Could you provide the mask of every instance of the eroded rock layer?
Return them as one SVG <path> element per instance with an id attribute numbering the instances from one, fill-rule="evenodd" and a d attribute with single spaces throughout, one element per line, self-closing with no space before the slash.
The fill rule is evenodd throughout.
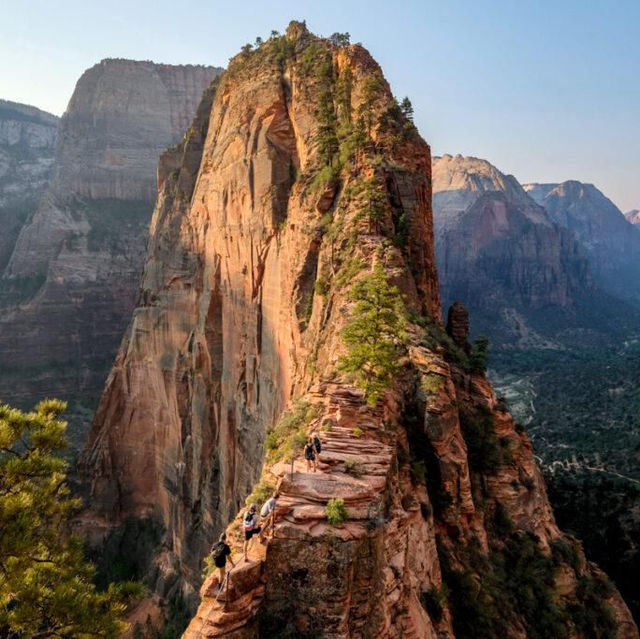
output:
<path id="1" fill-rule="evenodd" d="M 0 281 L 3 288 L 14 292 L 11 298 L 5 296 L 0 327 L 0 359 L 4 364 L 0 373 L 0 397 L 23 406 L 45 395 L 71 399 L 72 437 L 76 446 L 82 441 L 94 405 L 133 308 L 143 263 L 146 235 L 156 195 L 158 157 L 162 151 L 182 137 L 201 100 L 203 91 L 221 70 L 211 67 L 162 65 L 126 60 L 105 60 L 82 74 L 60 125 L 59 139 L 51 181 L 34 215 L 22 229 Z"/>
<path id="2" fill-rule="evenodd" d="M 132 526 L 130 521 L 160 521 L 164 532 L 146 576 L 159 605 L 193 593 L 200 583 L 201 560 L 218 533 L 226 527 L 235 552 L 242 541 L 238 509 L 256 481 L 280 488 L 275 533 L 265 546 L 255 545 L 247 562 L 240 560 L 220 598 L 215 574 L 205 581 L 200 605 L 185 637 L 415 637 L 526 636 L 537 619 L 508 582 L 520 570 L 535 599 L 567 636 L 580 637 L 580 618 L 569 610 L 585 610 L 581 582 L 600 583 L 598 570 L 586 564 L 577 543 L 564 538 L 556 526 L 527 436 L 500 407 L 484 375 L 474 370 L 462 348 L 444 335 L 433 249 L 430 149 L 399 109 L 380 70 L 364 48 L 315 38 L 301 23 L 292 23 L 286 33 L 234 58 L 215 90 L 207 95 L 187 138 L 161 159 L 161 188 L 153 219 L 140 299 L 104 391 L 82 463 L 89 490 L 89 507 L 77 523 L 101 542 Z M 406 324 L 395 336 L 403 357 L 380 401 L 370 403 L 339 362 L 348 351 L 342 331 L 354 318 L 354 284 L 379 273 L 399 290 Z M 309 471 L 279 446 L 283 423 L 295 428 L 287 446 L 315 430 L 324 443 L 317 473 Z M 615 615 L 624 638 L 638 635 L 618 592 L 611 590 L 594 597 L 597 606 Z M 343 499 L 346 519 L 329 522 L 325 509 L 330 499 Z M 455 340 L 464 342 L 462 314 L 457 312 Z M 144 627 L 148 600 L 135 617 Z M 526 567 L 534 560 L 540 564 L 531 576 Z M 527 552 L 526 564 L 510 565 Z M 488 605 L 497 620 L 486 620 Z M 469 624 L 482 630 L 470 635 Z"/>

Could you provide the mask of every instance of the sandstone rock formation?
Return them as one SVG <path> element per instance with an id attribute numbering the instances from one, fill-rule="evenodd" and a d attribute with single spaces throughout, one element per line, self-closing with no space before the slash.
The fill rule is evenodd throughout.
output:
<path id="1" fill-rule="evenodd" d="M 280 488 L 275 535 L 232 573 L 222 597 L 215 597 L 216 576 L 205 580 L 200 606 L 185 635 L 189 637 L 524 637 L 542 621 L 579 638 L 588 596 L 604 579 L 595 567 L 586 564 L 577 543 L 564 538 L 556 526 L 527 436 L 500 407 L 484 375 L 470 372 L 465 354 L 444 337 L 433 246 L 430 149 L 399 109 L 377 64 L 361 45 L 339 46 L 309 34 L 304 24 L 292 23 L 286 33 L 234 58 L 214 91 L 207 93 L 188 137 L 161 158 L 160 185 L 139 301 L 108 380 L 82 461 L 90 500 L 77 525 L 105 544 L 128 528 L 160 522 L 164 532 L 146 577 L 155 594 L 136 615 L 141 633 L 154 605 L 192 596 L 200 581 L 201 560 L 218 533 L 226 527 L 236 551 L 240 542 L 238 510 L 257 479 Z M 376 264 L 400 292 L 407 317 L 401 366 L 381 401 L 372 406 L 338 364 L 347 349 L 342 331 L 354 316 L 353 284 L 367 278 Z M 318 473 L 310 473 L 298 462 L 292 467 L 272 429 L 284 421 L 295 428 L 289 443 L 315 429 L 325 443 Z M 639 637 L 619 594 L 608 590 L 588 599 L 595 611 L 615 614 L 621 637 Z M 344 499 L 347 521 L 329 523 L 324 508 L 334 498 Z M 263 466 L 265 439 L 271 452 Z"/>
<path id="2" fill-rule="evenodd" d="M 40 197 L 49 180 L 54 158 L 58 120 L 56 116 L 27 105 L 0 100 L 0 226 L 3 230 L 0 234 L 0 273 L 4 270 L 13 250 L 14 244 L 23 225 L 36 208 Z M 0 284 L 0 299 L 10 291 L 3 291 Z"/>
<path id="3" fill-rule="evenodd" d="M 547 210 L 551 218 L 559 225 L 572 231 L 583 246 L 589 258 L 594 275 L 603 288 L 618 297 L 638 303 L 640 299 L 640 235 L 633 232 L 633 228 L 619 209 L 600 191 L 593 185 L 571 180 L 558 184 L 528 184 L 523 186 L 529 195 Z"/>
<path id="4" fill-rule="evenodd" d="M 552 221 L 545 209 L 531 199 L 513 176 L 504 175 L 486 160 L 470 157 L 446 155 L 433 161 L 434 220 L 437 262 L 445 307 L 457 300 L 463 300 L 470 309 L 475 332 L 486 332 L 495 345 L 505 344 L 526 347 L 556 347 L 556 334 L 568 328 L 607 332 L 613 321 L 610 299 L 595 287 L 586 253 L 571 233 Z"/>
<path id="5" fill-rule="evenodd" d="M 194 115 L 204 90 L 221 69 L 197 66 L 174 66 L 126 60 L 105 60 L 82 74 L 60 125 L 59 140 L 51 183 L 32 218 L 22 229 L 1 280 L 2 286 L 15 292 L 5 303 L 0 321 L 0 360 L 7 363 L 0 372 L 0 397 L 22 406 L 47 395 L 71 400 L 72 436 L 77 446 L 86 431 L 87 423 L 134 305 L 142 267 L 147 230 L 156 194 L 158 155 L 181 138 Z"/>
<path id="6" fill-rule="evenodd" d="M 448 310 L 446 330 L 458 347 L 465 351 L 469 351 L 469 345 L 468 340 L 470 332 L 470 323 L 468 311 L 460 301 L 456 301 Z"/>

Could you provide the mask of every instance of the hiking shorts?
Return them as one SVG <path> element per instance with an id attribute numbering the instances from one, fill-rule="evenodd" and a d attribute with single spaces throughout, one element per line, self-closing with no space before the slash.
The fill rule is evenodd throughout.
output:
<path id="1" fill-rule="evenodd" d="M 259 525 L 250 530 L 246 530 L 244 531 L 245 535 L 245 540 L 248 541 L 256 534 L 260 533 L 262 529 Z"/>

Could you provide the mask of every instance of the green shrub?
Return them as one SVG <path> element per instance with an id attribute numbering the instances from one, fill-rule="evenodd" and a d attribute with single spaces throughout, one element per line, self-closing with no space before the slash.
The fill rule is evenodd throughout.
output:
<path id="1" fill-rule="evenodd" d="M 340 289 L 349 283 L 364 269 L 365 265 L 361 258 L 357 257 L 352 257 L 342 265 L 337 275 L 333 280 Z"/>
<path id="2" fill-rule="evenodd" d="M 328 523 L 331 525 L 338 525 L 347 521 L 348 517 L 343 498 L 336 498 L 330 500 L 327 504 L 325 511 Z"/>
<path id="3" fill-rule="evenodd" d="M 563 538 L 558 538 L 551 541 L 552 554 L 555 564 L 559 566 L 561 562 L 565 562 L 571 566 L 576 571 L 579 569 L 580 565 L 579 557 L 573 545 Z"/>
<path id="4" fill-rule="evenodd" d="M 277 449 L 278 445 L 278 440 L 277 435 L 273 432 L 267 434 L 265 441 L 265 446 L 266 450 L 273 450 Z"/>
<path id="5" fill-rule="evenodd" d="M 360 462 L 353 460 L 347 460 L 345 463 L 345 472 L 357 478 L 362 476 L 363 472 L 362 464 Z"/>
<path id="6" fill-rule="evenodd" d="M 247 497 L 245 501 L 246 505 L 248 506 L 253 503 L 257 504 L 259 507 L 271 497 L 274 491 L 275 487 L 274 485 L 266 480 L 261 479 L 254 487 L 251 493 Z"/>
<path id="7" fill-rule="evenodd" d="M 324 277 L 320 277 L 315 281 L 314 285 L 314 289 L 315 293 L 322 296 L 326 296 L 328 293 L 330 288 L 330 284 L 328 280 Z"/>
<path id="8" fill-rule="evenodd" d="M 486 368 L 488 355 L 488 338 L 481 334 L 473 343 L 469 359 L 469 364 L 471 372 L 482 373 L 486 372 Z"/>
<path id="9" fill-rule="evenodd" d="M 333 428 L 333 421 L 330 419 L 325 419 L 322 424 L 321 429 L 324 432 L 331 432 Z"/>
<path id="10" fill-rule="evenodd" d="M 206 579 L 211 573 L 213 573 L 216 568 L 212 554 L 207 554 L 204 559 L 204 563 L 202 571 L 202 580 Z"/>
<path id="11" fill-rule="evenodd" d="M 292 409 L 284 413 L 276 425 L 272 432 L 268 433 L 265 444 L 267 449 L 267 459 L 269 463 L 276 463 L 283 460 L 289 460 L 303 448 L 307 440 L 307 429 L 312 420 L 320 414 L 321 406 L 301 401 L 295 404 Z"/>
<path id="12" fill-rule="evenodd" d="M 354 428 L 353 428 L 352 432 L 355 437 L 360 438 L 363 436 L 364 432 L 361 428 L 357 427 L 356 427 Z"/>

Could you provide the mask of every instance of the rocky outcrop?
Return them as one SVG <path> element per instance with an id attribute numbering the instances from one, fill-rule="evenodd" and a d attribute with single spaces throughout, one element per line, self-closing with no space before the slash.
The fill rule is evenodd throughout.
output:
<path id="1" fill-rule="evenodd" d="M 0 236 L 0 272 L 3 271 L 10 257 L 19 232 L 31 214 L 35 211 L 40 197 L 47 185 L 52 168 L 55 150 L 58 118 L 34 107 L 0 99 L 0 225 L 2 229 Z M 0 286 L 0 305 L 3 297 L 11 293 Z"/>
<path id="2" fill-rule="evenodd" d="M 158 157 L 163 150 L 180 139 L 196 111 L 204 90 L 221 70 L 211 67 L 162 65 L 126 60 L 105 60 L 82 74 L 61 123 L 52 179 L 34 215 L 22 229 L 0 282 L 12 297 L 6 297 L 0 324 L 0 360 L 10 363 L 0 371 L 0 397 L 22 406 L 44 396 L 57 396 L 71 401 L 71 435 L 76 446 L 82 441 L 95 403 L 134 305 L 143 263 L 146 235 L 156 193 Z"/>
<path id="3" fill-rule="evenodd" d="M 438 269 L 445 307 L 461 298 L 469 306 L 474 323 L 474 330 L 487 333 L 495 345 L 517 345 L 523 347 L 557 347 L 558 334 L 568 329 L 607 332 L 613 320 L 608 297 L 596 289 L 585 252 L 570 232 L 553 222 L 543 207 L 533 201 L 513 176 L 505 175 L 484 159 L 446 155 L 433 161 L 434 220 Z"/>
<path id="4" fill-rule="evenodd" d="M 624 215 L 628 222 L 629 222 L 634 225 L 636 225 L 640 223 L 640 210 L 636 209 L 634 209 L 625 213 Z"/>
<path id="5" fill-rule="evenodd" d="M 314 37 L 301 23 L 292 23 L 286 33 L 232 59 L 214 94 L 207 95 L 187 138 L 161 159 L 161 181 L 140 297 L 103 394 L 82 461 L 90 504 L 76 523 L 99 543 L 125 533 L 133 521 L 160 520 L 164 533 L 146 577 L 159 605 L 193 595 L 200 582 L 201 560 L 218 533 L 227 526 L 235 551 L 242 542 L 238 509 L 256 482 L 280 488 L 275 535 L 234 570 L 222 595 L 217 598 L 215 575 L 205 581 L 200 605 L 185 637 L 467 637 L 524 636 L 543 619 L 577 639 L 586 600 L 579 583 L 599 583 L 600 572 L 585 563 L 577 544 L 564 539 L 554 521 L 528 438 L 499 407 L 484 375 L 470 372 L 465 353 L 446 338 L 441 321 L 431 214 L 431 165 L 429 148 L 396 104 L 377 64 L 361 45 L 347 46 Z M 354 293 L 379 269 L 403 299 L 392 307 L 408 319 L 395 338 L 403 355 L 382 400 L 372 403 L 339 365 L 347 350 L 343 330 L 358 311 Z M 324 444 L 317 473 L 290 459 L 299 438 L 318 431 Z M 595 597 L 594 610 L 612 609 L 624 638 L 638 636 L 623 601 L 614 590 Z M 510 580 L 522 576 L 535 601 L 532 613 Z M 325 509 L 330 499 L 343 499 L 345 515 L 329 522 Z"/>
<path id="6" fill-rule="evenodd" d="M 446 330 L 453 340 L 456 345 L 463 350 L 468 351 L 469 347 L 468 339 L 470 332 L 470 325 L 469 314 L 467 310 L 461 302 L 457 301 L 448 309 Z"/>
<path id="7" fill-rule="evenodd" d="M 593 185 L 571 180 L 558 184 L 528 184 L 523 186 L 529 195 L 546 209 L 553 220 L 562 227 L 571 230 L 584 248 L 589 258 L 594 275 L 603 288 L 618 297 L 637 303 L 640 299 L 640 235 L 633 232 L 633 228 L 619 209 L 600 191 Z"/>

